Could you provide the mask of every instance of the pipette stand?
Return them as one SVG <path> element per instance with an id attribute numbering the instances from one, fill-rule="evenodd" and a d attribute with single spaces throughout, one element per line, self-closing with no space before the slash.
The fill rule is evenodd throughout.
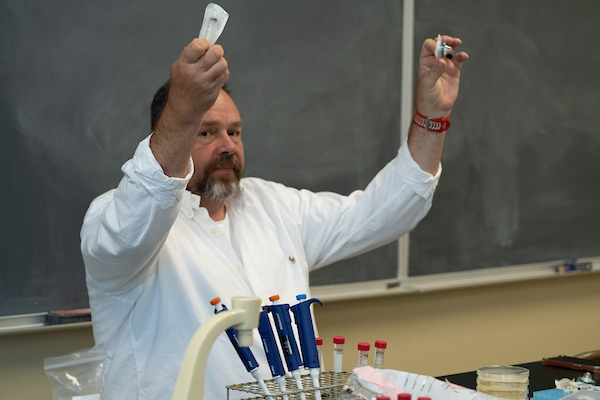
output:
<path id="1" fill-rule="evenodd" d="M 265 380 L 265 384 L 271 393 L 270 396 L 273 400 L 283 400 L 285 395 L 290 400 L 299 400 L 304 396 L 309 400 L 316 400 L 315 392 L 320 391 L 322 400 L 333 400 L 337 399 L 348 379 L 351 375 L 351 372 L 337 372 L 329 371 L 320 374 L 320 388 L 314 388 L 311 376 L 307 374 L 302 375 L 303 385 L 304 389 L 298 389 L 295 380 L 291 377 L 287 376 L 285 379 L 287 388 L 285 393 L 280 392 L 278 384 L 273 379 Z M 230 399 L 230 393 L 236 392 L 239 397 L 241 391 L 247 393 L 249 397 L 243 399 L 248 400 L 265 400 L 267 399 L 262 390 L 256 382 L 247 382 L 249 383 L 236 384 L 227 386 L 227 399 Z"/>
<path id="2" fill-rule="evenodd" d="M 173 395 L 171 400 L 204 400 L 204 381 L 207 359 L 211 348 L 220 334 L 232 326 L 238 331 L 239 344 L 244 347 L 252 345 L 253 341 L 253 335 L 252 330 L 258 327 L 261 299 L 257 297 L 232 297 L 232 310 L 221 312 L 215 315 L 201 325 L 192 338 L 186 350 L 180 370 Z"/>

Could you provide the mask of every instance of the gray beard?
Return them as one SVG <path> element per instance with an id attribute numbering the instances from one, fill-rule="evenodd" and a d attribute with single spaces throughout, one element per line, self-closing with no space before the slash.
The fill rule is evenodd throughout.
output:
<path id="1" fill-rule="evenodd" d="M 240 188 L 239 182 L 243 174 L 244 169 L 239 160 L 236 156 L 230 156 L 220 157 L 213 160 L 206 166 L 201 179 L 198 183 L 189 189 L 189 190 L 198 195 L 219 201 L 223 201 L 234 196 L 239 192 Z M 211 178 L 211 173 L 221 166 L 229 166 L 233 167 L 233 175 L 229 174 L 221 176 L 216 179 Z"/>
<path id="2" fill-rule="evenodd" d="M 200 188 L 200 197 L 207 197 L 219 201 L 223 201 L 230 198 L 235 196 L 239 192 L 240 188 L 239 184 L 239 180 L 235 179 L 233 180 L 221 181 L 217 181 L 209 180 L 205 183 L 204 187 Z"/>

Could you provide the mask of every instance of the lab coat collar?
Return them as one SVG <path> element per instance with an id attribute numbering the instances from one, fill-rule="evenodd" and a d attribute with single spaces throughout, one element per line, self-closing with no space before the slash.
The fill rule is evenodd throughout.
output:
<path id="1" fill-rule="evenodd" d="M 200 206 L 201 196 L 197 195 L 186 189 L 183 194 L 182 199 L 182 203 L 180 211 L 186 218 L 191 219 L 200 211 Z M 245 189 L 240 186 L 240 191 L 233 197 L 225 201 L 226 209 L 233 214 L 238 215 L 244 214 L 245 206 L 244 193 Z"/>

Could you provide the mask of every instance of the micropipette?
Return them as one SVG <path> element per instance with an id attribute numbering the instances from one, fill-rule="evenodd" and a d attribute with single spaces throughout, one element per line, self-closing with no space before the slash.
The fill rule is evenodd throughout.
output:
<path id="1" fill-rule="evenodd" d="M 252 352 L 249 347 L 240 347 L 238 339 L 237 330 L 231 327 L 226 330 L 226 333 L 245 367 L 248 372 L 254 377 L 269 400 L 274 400 L 270 397 L 270 393 L 259 373 L 258 368 L 259 366 Z M 227 307 L 220 302 L 220 298 L 216 297 L 210 302 L 215 308 L 214 314 L 227 310 Z"/>
<path id="2" fill-rule="evenodd" d="M 290 308 L 294 315 L 299 335 L 304 367 L 309 369 L 314 388 L 320 387 L 319 380 L 319 375 L 320 371 L 319 356 L 317 349 L 313 324 L 310 308 L 311 304 L 316 302 L 322 306 L 322 303 L 317 299 L 306 300 L 306 294 L 299 294 L 296 298 L 300 302 Z M 316 400 L 321 400 L 321 392 L 317 390 L 314 392 Z"/>
<path id="3" fill-rule="evenodd" d="M 289 304 L 279 304 L 279 296 L 275 295 L 268 298 L 274 304 L 263 307 L 273 314 L 275 325 L 279 335 L 279 340 L 288 368 L 296 382 L 298 389 L 303 389 L 300 371 L 302 364 L 291 324 L 291 320 L 289 312 Z M 306 400 L 305 394 L 301 391 L 300 395 L 302 400 Z"/>
<path id="4" fill-rule="evenodd" d="M 214 3 L 209 3 L 206 7 L 202 26 L 199 34 L 199 38 L 207 40 L 211 46 L 215 44 L 217 40 L 223 31 L 226 23 L 230 15 L 220 6 Z"/>
<path id="5" fill-rule="evenodd" d="M 263 345 L 271 371 L 271 374 L 278 384 L 282 393 L 286 392 L 285 381 L 285 372 L 278 347 L 276 343 L 270 320 L 268 314 L 268 310 L 263 310 L 259 315 L 259 323 L 258 330 L 261 336 Z M 283 400 L 288 400 L 287 396 L 283 394 Z"/>

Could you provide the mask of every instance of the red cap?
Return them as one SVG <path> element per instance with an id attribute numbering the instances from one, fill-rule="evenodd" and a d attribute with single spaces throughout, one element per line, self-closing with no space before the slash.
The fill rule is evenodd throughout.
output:
<path id="1" fill-rule="evenodd" d="M 210 301 L 210 304 L 214 306 L 214 305 L 218 304 L 221 300 L 220 297 L 218 297 L 214 298 L 214 299 Z"/>
<path id="2" fill-rule="evenodd" d="M 418 400 L 431 400 L 431 397 L 418 397 Z"/>
<path id="3" fill-rule="evenodd" d="M 390 400 L 390 397 L 386 396 L 378 396 L 377 395 L 376 400 Z"/>
<path id="4" fill-rule="evenodd" d="M 358 344 L 358 350 L 365 351 L 371 350 L 370 349 L 370 345 L 371 344 L 362 342 Z"/>
<path id="5" fill-rule="evenodd" d="M 387 347 L 387 343 L 386 341 L 378 340 L 376 342 L 375 340 L 375 345 L 373 345 L 377 348 L 381 348 L 385 349 Z"/>
<path id="6" fill-rule="evenodd" d="M 278 300 L 280 299 L 279 295 L 274 295 L 270 297 L 269 298 L 270 301 Z"/>
<path id="7" fill-rule="evenodd" d="M 345 342 L 345 337 L 341 336 L 334 336 L 333 339 L 333 343 L 336 344 L 344 344 Z"/>
<path id="8" fill-rule="evenodd" d="M 411 394 L 409 393 L 402 393 L 398 394 L 397 400 L 411 400 Z"/>
<path id="9" fill-rule="evenodd" d="M 323 339 L 321 338 L 315 338 L 316 342 L 316 345 L 322 345 L 323 343 Z"/>

